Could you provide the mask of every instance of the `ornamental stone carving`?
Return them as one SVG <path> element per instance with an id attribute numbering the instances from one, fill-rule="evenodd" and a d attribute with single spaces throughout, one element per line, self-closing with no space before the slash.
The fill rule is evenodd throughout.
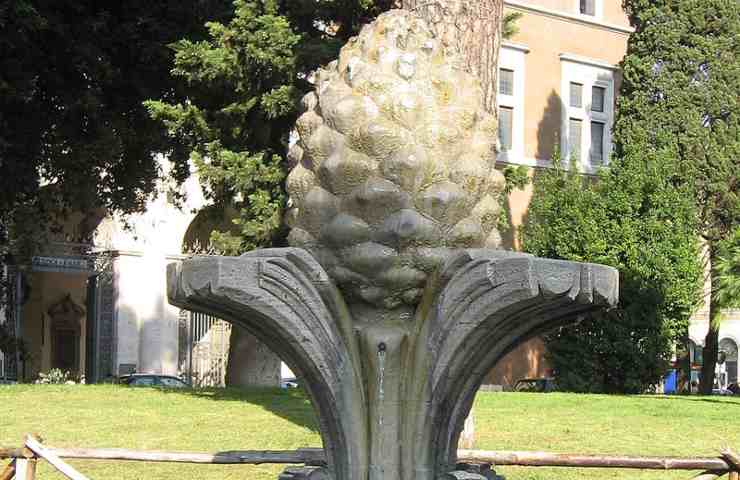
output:
<path id="1" fill-rule="evenodd" d="M 429 275 L 457 248 L 499 248 L 501 240 L 497 228 L 504 178 L 494 167 L 497 132 L 495 120 L 482 108 L 480 86 L 474 77 L 455 67 L 456 60 L 447 57 L 423 19 L 404 11 L 393 11 L 382 15 L 342 48 L 339 58 L 317 73 L 317 89 L 302 100 L 304 111 L 295 125 L 301 139 L 292 148 L 289 156 L 295 164 L 286 182 L 292 208 L 288 213 L 291 245 L 309 250 L 349 298 L 385 308 L 417 304 Z"/>

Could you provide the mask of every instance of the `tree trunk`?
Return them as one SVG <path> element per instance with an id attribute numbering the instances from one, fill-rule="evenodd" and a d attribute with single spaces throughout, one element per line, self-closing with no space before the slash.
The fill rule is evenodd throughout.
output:
<path id="1" fill-rule="evenodd" d="M 690 340 L 687 336 L 686 338 L 682 339 L 683 351 L 681 356 L 679 359 L 679 369 L 677 381 L 677 393 L 690 393 L 691 389 L 690 385 L 691 381 L 691 367 Z"/>
<path id="2" fill-rule="evenodd" d="M 704 395 L 711 395 L 715 378 L 715 370 L 718 357 L 719 331 L 719 326 L 715 320 L 714 316 L 714 312 L 711 312 L 709 329 L 705 338 L 705 344 L 703 352 L 703 363 L 701 372 L 700 393 Z M 714 309 L 710 306 L 710 311 Z"/>
<path id="3" fill-rule="evenodd" d="M 496 105 L 497 81 L 499 51 L 502 38 L 503 0 L 441 0 L 437 1 L 421 0 L 400 0 L 400 4 L 403 8 L 417 13 L 428 21 L 447 51 L 458 56 L 467 70 L 479 78 L 482 87 L 484 108 L 490 113 L 497 117 Z"/>
<path id="4" fill-rule="evenodd" d="M 228 361 L 225 381 L 227 386 L 234 387 L 275 387 L 280 385 L 281 377 L 280 373 L 281 367 L 281 359 L 262 343 L 241 327 L 233 324 L 231 332 Z"/>
<path id="5" fill-rule="evenodd" d="M 713 297 L 710 301 L 709 328 L 705 339 L 705 343 L 703 351 L 703 363 L 701 372 L 700 393 L 704 395 L 708 395 L 712 393 L 715 377 L 715 369 L 718 358 L 719 344 L 719 323 L 720 309 Z"/>
<path id="6" fill-rule="evenodd" d="M 459 58 L 464 68 L 477 77 L 481 85 L 483 106 L 494 118 L 498 118 L 496 103 L 498 66 L 499 52 L 502 39 L 503 11 L 503 0 L 398 0 L 399 5 L 403 8 L 417 13 L 428 22 L 447 52 Z M 468 448 L 474 442 L 474 419 L 471 411 L 465 423 L 465 430 L 462 432 L 460 442 Z"/>
<path id="7" fill-rule="evenodd" d="M 703 352 L 703 362 L 699 389 L 701 394 L 706 395 L 711 395 L 714 383 L 716 363 L 718 359 L 719 343 L 719 334 L 721 310 L 715 290 L 717 286 L 716 281 L 717 277 L 714 270 L 716 263 L 716 247 L 710 243 L 709 247 L 711 279 L 709 318 L 709 326 L 705 341 Z"/>

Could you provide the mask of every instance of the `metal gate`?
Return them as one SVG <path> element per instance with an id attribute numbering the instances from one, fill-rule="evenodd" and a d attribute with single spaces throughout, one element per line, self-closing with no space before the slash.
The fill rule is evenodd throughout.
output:
<path id="1" fill-rule="evenodd" d="M 5 357 L 5 355 L 1 349 L 0 352 L 0 382 L 8 381 L 8 366 Z M 5 311 L 2 304 L 2 300 L 0 297 L 0 329 L 4 329 L 6 324 Z"/>
<path id="2" fill-rule="evenodd" d="M 20 295 L 19 286 L 20 276 L 15 274 L 15 270 L 6 265 L 0 264 L 0 282 L 4 283 L 0 289 L 0 294 L 5 295 L 5 298 L 0 298 L 0 327 L 2 327 L 4 334 L 17 338 L 19 337 L 20 329 L 18 308 L 20 303 L 18 299 Z M 8 352 L 7 354 L 0 351 L 0 383 L 5 383 L 17 380 L 18 374 L 18 367 L 19 352 Z"/>
<path id="3" fill-rule="evenodd" d="M 183 311 L 181 318 L 181 335 L 185 336 L 183 348 L 185 354 L 181 356 L 181 365 L 180 369 L 194 387 L 225 387 L 225 378 L 228 356 L 231 325 L 227 322 L 217 318 L 200 313 Z"/>

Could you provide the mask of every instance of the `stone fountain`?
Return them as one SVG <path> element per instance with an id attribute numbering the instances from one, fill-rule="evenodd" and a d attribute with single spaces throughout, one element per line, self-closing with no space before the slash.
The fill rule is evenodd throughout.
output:
<path id="1" fill-rule="evenodd" d="M 504 178 L 494 167 L 496 124 L 480 105 L 480 87 L 439 44 L 423 20 L 408 12 L 392 11 L 382 15 L 343 48 L 338 59 L 316 74 L 317 90 L 303 97 L 304 112 L 295 124 L 301 140 L 288 152 L 294 166 L 287 180 L 291 248 L 261 249 L 236 257 L 196 257 L 169 267 L 169 302 L 183 308 L 212 314 L 245 327 L 283 358 L 298 376 L 316 408 L 328 466 L 304 470 L 304 478 L 343 480 L 436 480 L 455 471 L 457 441 L 479 385 L 497 360 L 526 339 L 577 319 L 580 314 L 616 304 L 618 285 L 617 271 L 600 265 L 551 260 L 500 250 L 501 238 L 497 229 Z M 296 471 L 283 477 L 301 478 Z"/>

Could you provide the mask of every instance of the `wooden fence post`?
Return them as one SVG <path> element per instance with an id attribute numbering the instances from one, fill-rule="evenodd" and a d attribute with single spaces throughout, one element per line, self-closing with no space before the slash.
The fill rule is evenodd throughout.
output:
<path id="1" fill-rule="evenodd" d="M 15 474 L 15 459 L 13 459 L 0 473 L 0 480 L 11 480 L 14 478 Z"/>
<path id="2" fill-rule="evenodd" d="M 36 459 L 32 458 L 20 458 L 16 460 L 16 467 L 15 480 L 35 480 L 36 464 Z"/>
<path id="3" fill-rule="evenodd" d="M 728 476 L 728 480 L 740 480 L 740 455 L 729 447 L 725 447 L 721 452 L 724 459 L 731 465 L 731 469 Z"/>
<path id="4" fill-rule="evenodd" d="M 71 480 L 90 480 L 71 466 L 63 461 L 56 455 L 41 445 L 41 443 L 32 436 L 30 435 L 26 437 L 25 447 L 32 451 L 34 454 L 50 463 L 57 470 Z M 33 476 L 29 479 L 21 477 L 17 480 L 33 480 Z"/>
<path id="5" fill-rule="evenodd" d="M 35 480 L 36 466 L 37 461 L 35 453 L 24 445 L 22 449 L 23 457 L 16 458 L 15 473 L 15 480 Z"/>

